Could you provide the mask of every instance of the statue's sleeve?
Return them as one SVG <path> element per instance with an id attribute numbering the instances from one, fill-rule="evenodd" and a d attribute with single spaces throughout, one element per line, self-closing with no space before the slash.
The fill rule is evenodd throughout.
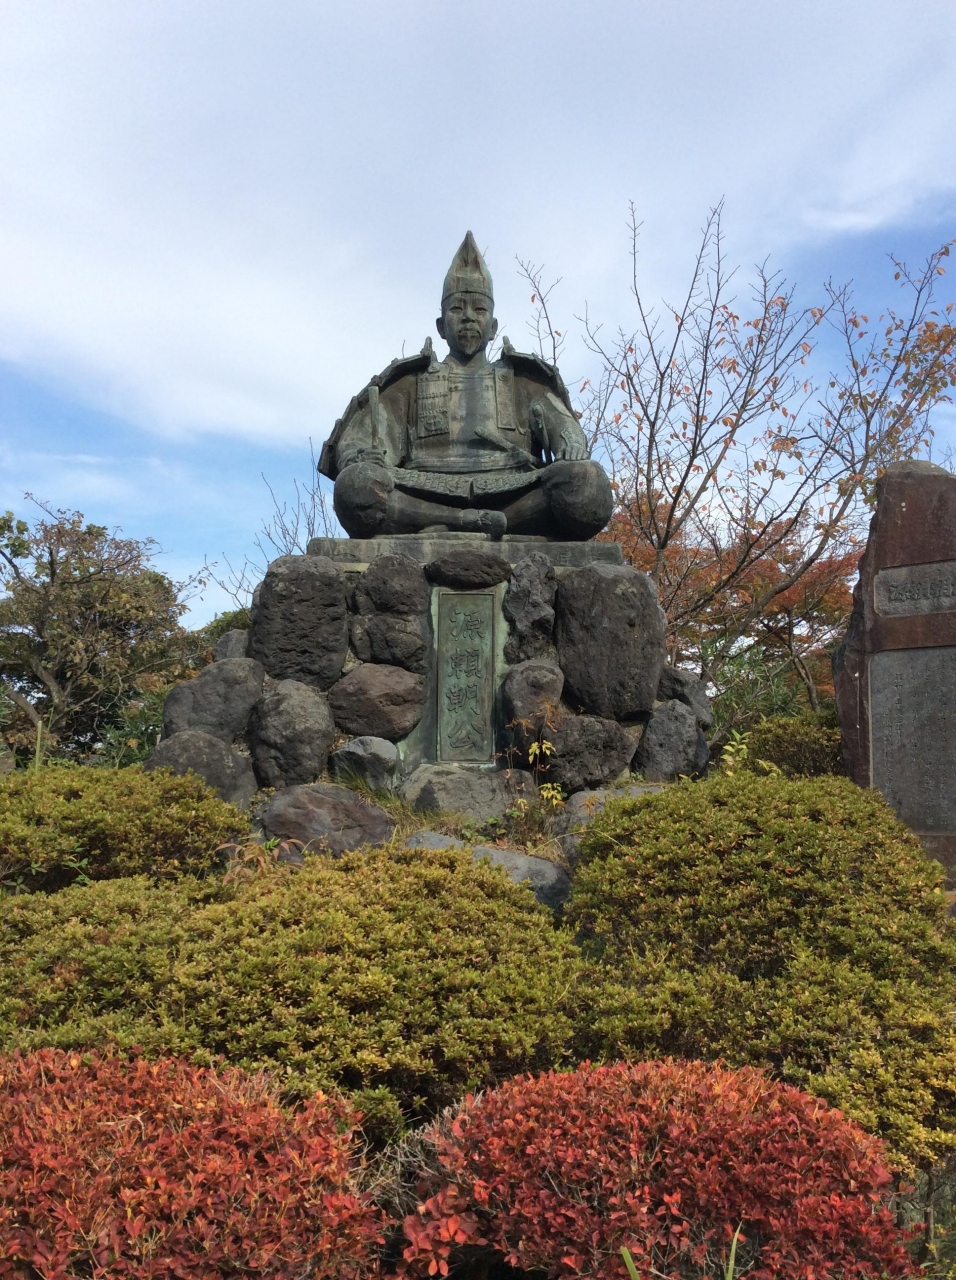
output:
<path id="1" fill-rule="evenodd" d="M 363 392 L 344 422 L 336 449 L 336 463 L 339 471 L 367 454 L 382 454 L 386 465 L 399 468 L 405 460 L 409 430 L 409 402 L 408 389 L 399 384 L 390 388 L 379 396 L 379 412 L 374 425 L 367 392 Z"/>
<path id="2" fill-rule="evenodd" d="M 570 457 L 589 457 L 589 451 L 586 437 L 577 419 L 555 393 L 548 389 L 534 400 L 535 417 L 543 424 L 543 429 L 550 452 L 555 459 Z"/>

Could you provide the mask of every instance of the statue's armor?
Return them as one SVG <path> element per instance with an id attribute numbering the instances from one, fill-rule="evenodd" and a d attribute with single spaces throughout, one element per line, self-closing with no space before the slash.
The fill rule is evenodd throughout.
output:
<path id="1" fill-rule="evenodd" d="M 367 387 L 354 398 L 323 449 L 319 470 L 331 479 L 352 462 L 376 450 L 398 486 L 409 491 L 468 503 L 526 489 L 538 482 L 538 473 L 557 451 L 558 440 L 587 446 L 557 370 L 535 356 L 520 355 L 507 346 L 500 361 L 469 372 L 450 362 L 438 363 L 428 342 L 421 355 L 394 362 L 368 386 L 378 387 L 381 408 L 375 421 Z"/>

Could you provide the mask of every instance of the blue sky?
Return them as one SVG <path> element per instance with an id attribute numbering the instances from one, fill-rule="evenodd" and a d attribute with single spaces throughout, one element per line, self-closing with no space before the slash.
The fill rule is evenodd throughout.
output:
<path id="1" fill-rule="evenodd" d="M 481 7 L 409 0 L 324 3 L 297 0 L 0 1 L 0 506 L 25 511 L 24 491 L 162 544 L 164 569 L 180 578 L 222 553 L 241 561 L 271 504 L 260 473 L 286 492 L 355 390 L 403 348 L 416 349 L 433 326 L 442 275 L 466 228 L 473 229 L 495 276 L 499 318 L 514 343 L 523 346 L 530 305 L 514 259 L 528 257 L 562 280 L 556 304 L 567 322 L 585 306 L 614 325 L 627 317 L 627 202 L 632 199 L 643 222 L 641 272 L 651 295 L 674 293 L 686 272 L 706 209 L 724 197 L 730 255 L 746 264 L 769 257 L 813 300 L 824 278 L 853 279 L 865 307 L 893 300 L 889 251 L 915 262 L 956 231 L 956 12 L 950 0 L 779 3 L 775 0 L 486 1 Z M 573 331 L 562 362 L 569 380 L 588 371 Z M 194 606 L 198 622 L 224 604 L 213 590 Z"/>

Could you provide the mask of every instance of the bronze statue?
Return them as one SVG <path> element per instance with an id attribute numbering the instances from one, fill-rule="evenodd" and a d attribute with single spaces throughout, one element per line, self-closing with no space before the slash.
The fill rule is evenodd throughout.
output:
<path id="1" fill-rule="evenodd" d="M 485 350 L 496 334 L 491 277 L 469 230 L 445 278 L 437 330 L 449 347 L 448 357 L 439 362 L 429 338 L 420 354 L 395 361 L 354 398 L 323 448 L 318 469 L 334 482 L 334 511 L 351 538 L 440 530 L 477 531 L 498 539 L 505 534 L 544 535 L 553 540 L 585 541 L 600 531 L 612 515 L 612 492 L 604 470 L 589 458 L 587 442 L 557 369 L 536 356 L 517 353 L 505 338 L 501 359 L 490 364 Z"/>

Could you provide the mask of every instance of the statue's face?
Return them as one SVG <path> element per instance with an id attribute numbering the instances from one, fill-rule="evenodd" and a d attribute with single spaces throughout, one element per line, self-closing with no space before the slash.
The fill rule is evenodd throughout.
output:
<path id="1" fill-rule="evenodd" d="M 497 331 L 497 321 L 493 316 L 493 302 L 483 294 L 473 293 L 457 293 L 449 296 L 442 304 L 442 314 L 436 322 L 439 334 L 448 344 L 452 352 L 471 357 L 484 348 L 494 337 Z"/>

